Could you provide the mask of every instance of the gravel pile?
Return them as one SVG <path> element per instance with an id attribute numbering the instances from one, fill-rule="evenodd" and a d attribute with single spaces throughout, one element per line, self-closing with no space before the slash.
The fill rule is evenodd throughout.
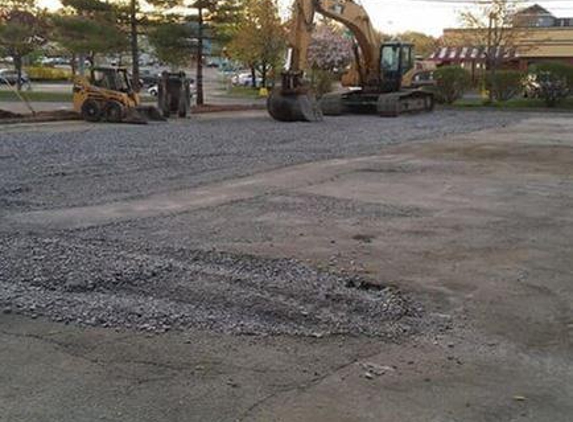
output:
<path id="1" fill-rule="evenodd" d="M 372 116 L 346 116 L 326 119 L 321 124 L 280 124 L 267 117 L 177 122 L 144 126 L 96 125 L 17 132 L 0 132 L 0 305 L 4 312 L 15 312 L 33 316 L 46 316 L 62 322 L 161 331 L 173 328 L 199 327 L 234 333 L 288 333 L 292 334 L 361 333 L 392 336 L 417 328 L 420 310 L 396 291 L 356 277 L 319 271 L 293 260 L 276 260 L 207 250 L 210 244 L 266 239 L 273 230 L 266 230 L 264 224 L 252 222 L 253 211 L 263 215 L 271 208 L 278 215 L 314 212 L 314 218 L 415 218 L 426 211 L 386 204 L 356 206 L 350 201 L 315 196 L 278 197 L 273 205 L 256 199 L 244 204 L 227 204 L 223 207 L 155 219 L 145 219 L 74 232 L 54 232 L 46 228 L 29 234 L 4 217 L 13 213 L 95 204 L 194 187 L 285 166 L 327 159 L 377 154 L 384 145 L 443 136 L 511 124 L 528 116 L 523 114 L 480 111 L 441 111 L 430 114 L 389 119 Z M 237 222 L 237 212 L 245 225 L 226 229 L 228 219 Z M 371 171 L 407 171 L 407 169 L 381 169 Z"/>
<path id="2" fill-rule="evenodd" d="M 213 251 L 145 247 L 129 250 L 117 243 L 80 240 L 72 237 L 7 236 L 0 244 L 0 307 L 6 312 L 15 312 L 32 316 L 45 316 L 57 321 L 96 326 L 131 328 L 159 332 L 173 328 L 182 329 L 189 327 L 209 329 L 230 333 L 320 335 L 339 333 L 378 335 L 392 337 L 414 330 L 421 310 L 395 290 L 358 277 L 319 271 L 291 259 L 271 259 Z"/>
<path id="3" fill-rule="evenodd" d="M 510 124 L 526 117 L 523 113 L 504 113 L 484 111 L 453 111 L 385 119 L 374 116 L 345 116 L 330 118 L 319 124 L 298 123 L 280 124 L 266 117 L 259 118 L 177 122 L 144 126 L 110 125 L 89 126 L 84 129 L 12 133 L 0 133 L 0 209 L 21 211 L 95 204 L 172 190 L 192 187 L 290 165 L 326 159 L 377 154 L 384 145 L 443 136 Z"/>

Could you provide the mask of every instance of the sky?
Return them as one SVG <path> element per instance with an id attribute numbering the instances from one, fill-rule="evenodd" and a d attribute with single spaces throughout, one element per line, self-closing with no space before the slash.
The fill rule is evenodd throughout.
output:
<path id="1" fill-rule="evenodd" d="M 436 36 L 441 36 L 443 28 L 459 26 L 458 13 L 472 6 L 472 2 L 468 0 L 357 0 L 367 11 L 375 27 L 382 32 L 393 34 L 411 30 L 425 33 Z M 558 17 L 573 17 L 573 2 L 569 0 L 541 0 L 537 2 Z M 39 0 L 40 5 L 52 9 L 57 8 L 60 0 Z M 282 8 L 286 11 L 293 0 L 279 0 Z M 534 4 L 532 2 L 528 2 L 524 5 Z"/>

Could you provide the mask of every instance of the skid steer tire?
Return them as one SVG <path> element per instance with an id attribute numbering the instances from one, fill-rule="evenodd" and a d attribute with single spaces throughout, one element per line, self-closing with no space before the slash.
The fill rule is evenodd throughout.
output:
<path id="1" fill-rule="evenodd" d="M 89 100 L 84 101 L 81 107 L 81 115 L 83 120 L 90 122 L 100 122 L 102 115 L 102 111 L 99 103 L 93 100 Z"/>
<path id="2" fill-rule="evenodd" d="M 106 103 L 104 111 L 105 118 L 107 122 L 114 123 L 119 123 L 123 121 L 125 116 L 124 109 L 122 105 L 118 102 L 114 101 L 110 101 Z"/>
<path id="3" fill-rule="evenodd" d="M 187 101 L 182 97 L 180 100 L 179 106 L 178 109 L 178 116 L 179 118 L 183 118 L 187 117 L 188 108 L 187 103 Z"/>

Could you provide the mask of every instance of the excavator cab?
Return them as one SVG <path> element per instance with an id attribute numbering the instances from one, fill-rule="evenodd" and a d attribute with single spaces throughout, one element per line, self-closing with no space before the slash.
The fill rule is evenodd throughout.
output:
<path id="1" fill-rule="evenodd" d="M 404 74 L 414 67 L 414 52 L 412 44 L 397 42 L 388 42 L 381 45 L 380 57 L 381 83 L 381 92 L 385 93 L 390 92 L 398 92 L 402 87 L 402 79 Z"/>

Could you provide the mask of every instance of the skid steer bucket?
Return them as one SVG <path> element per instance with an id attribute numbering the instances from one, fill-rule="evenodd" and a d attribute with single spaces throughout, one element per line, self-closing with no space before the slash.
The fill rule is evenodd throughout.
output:
<path id="1" fill-rule="evenodd" d="M 166 119 L 162 116 L 160 111 L 156 107 L 152 106 L 138 106 L 126 108 L 125 116 L 121 121 L 125 123 L 138 124 L 146 124 L 150 121 L 165 121 Z"/>
<path id="2" fill-rule="evenodd" d="M 136 110 L 148 120 L 151 121 L 166 121 L 161 112 L 157 107 L 153 106 L 137 106 Z"/>
<path id="3" fill-rule="evenodd" d="M 316 100 L 311 95 L 303 93 L 282 93 L 280 88 L 272 91 L 267 101 L 267 108 L 270 115 L 275 119 L 281 121 L 301 121 L 314 122 L 322 120 L 322 114 Z"/>

